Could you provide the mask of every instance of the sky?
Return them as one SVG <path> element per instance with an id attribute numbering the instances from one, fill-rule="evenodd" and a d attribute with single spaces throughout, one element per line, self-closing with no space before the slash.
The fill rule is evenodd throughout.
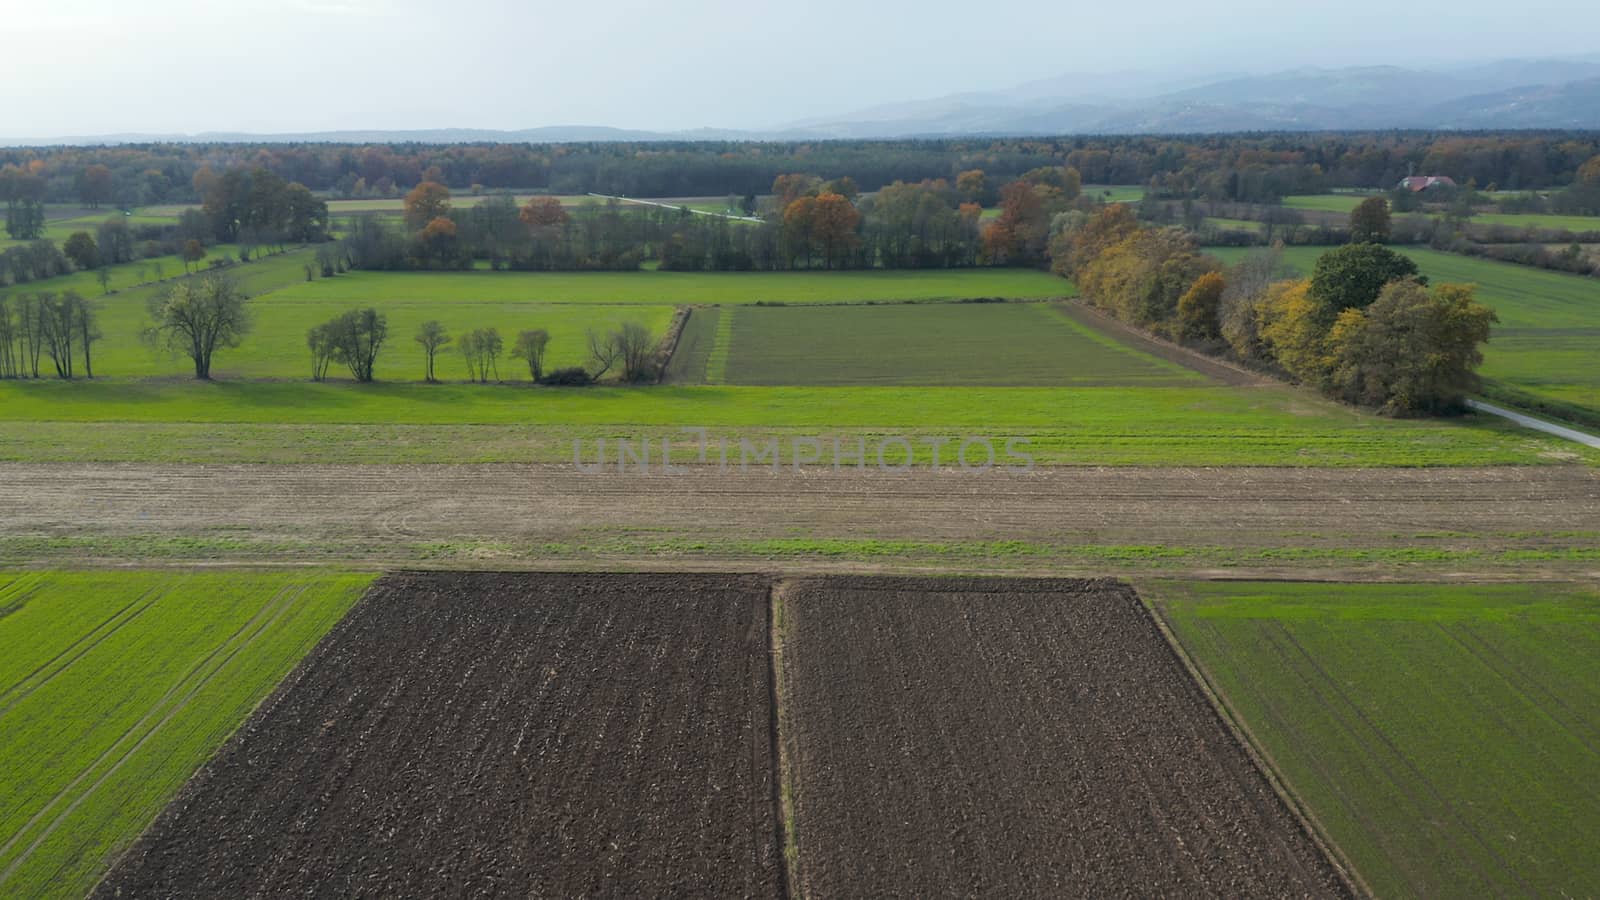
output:
<path id="1" fill-rule="evenodd" d="M 1338 3 L 1286 4 L 1278 0 L 1230 0 L 1225 4 L 1151 0 L 1135 5 L 1077 0 L 806 0 L 781 4 L 764 0 L 523 0 L 51 0 L 47 3 L 10 0 L 4 16 L 7 71 L 14 73 L 0 112 L 0 138 L 27 138 L 125 133 L 292 132 L 353 129 L 516 128 L 583 124 L 664 130 L 703 127 L 762 129 L 885 103 L 985 90 L 1077 72 L 1166 70 L 1242 73 L 1315 65 L 1427 64 L 1595 53 L 1600 4 L 1581 0 L 1520 0 L 1514 14 L 1480 0 L 1342 0 Z"/>

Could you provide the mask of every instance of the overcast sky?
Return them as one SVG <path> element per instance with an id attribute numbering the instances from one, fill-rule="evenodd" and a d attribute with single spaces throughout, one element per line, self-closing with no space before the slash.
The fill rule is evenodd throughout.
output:
<path id="1" fill-rule="evenodd" d="M 1315 65 L 1409 64 L 1594 53 L 1600 28 L 1600 4 L 1586 0 L 1520 0 L 1513 9 L 1476 0 L 1357 0 L 1312 4 L 1234 0 L 1225 6 L 1181 0 L 1149 0 L 1136 4 L 1066 0 L 788 0 L 565 0 L 138 0 L 14 0 L 4 14 L 6 70 L 12 75 L 0 113 L 0 137 L 223 131 L 265 132 L 456 127 L 511 128 L 579 124 L 658 129 L 701 127 L 761 128 L 881 103 L 995 88 L 1073 72 L 1159 68 L 1237 72 Z"/>

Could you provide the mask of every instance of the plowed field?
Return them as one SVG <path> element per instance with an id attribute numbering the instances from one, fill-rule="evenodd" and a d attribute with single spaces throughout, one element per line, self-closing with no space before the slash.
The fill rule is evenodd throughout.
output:
<path id="1" fill-rule="evenodd" d="M 785 744 L 794 798 L 799 885 L 806 896 L 1049 896 L 1339 896 L 1346 892 L 1342 880 L 1212 709 L 1131 589 L 1115 582 L 832 578 L 792 582 L 782 589 Z"/>
<path id="2" fill-rule="evenodd" d="M 780 896 L 783 886 L 776 828 L 767 585 L 757 578 L 688 576 L 519 576 L 515 575 L 394 576 L 381 581 L 260 712 L 190 784 L 98 888 L 98 896 L 183 897 L 309 896 Z"/>

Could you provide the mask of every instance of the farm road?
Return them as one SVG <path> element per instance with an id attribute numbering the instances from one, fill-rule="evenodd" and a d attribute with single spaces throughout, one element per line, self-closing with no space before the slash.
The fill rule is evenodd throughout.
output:
<path id="1" fill-rule="evenodd" d="M 1396 559 L 1454 576 L 1527 577 L 1532 572 L 1600 577 L 1591 549 L 1600 528 L 1600 471 L 1578 466 L 1413 469 L 1161 468 L 1039 468 L 1027 473 L 918 470 L 907 474 L 829 469 L 727 471 L 691 466 L 683 474 L 586 474 L 564 465 L 331 466 L 88 464 L 0 464 L 0 557 L 16 561 L 166 559 L 484 566 L 656 566 L 672 560 L 694 568 L 751 568 L 751 560 L 802 559 L 814 570 L 1137 571 L 1241 576 L 1393 577 Z M 1163 553 L 1169 548 L 1207 548 L 1201 553 Z"/>

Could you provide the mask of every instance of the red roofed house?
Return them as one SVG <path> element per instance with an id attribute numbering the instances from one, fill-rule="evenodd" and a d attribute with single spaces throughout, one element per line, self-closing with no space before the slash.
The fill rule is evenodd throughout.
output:
<path id="1" fill-rule="evenodd" d="M 1449 176 L 1410 176 L 1402 179 L 1397 187 L 1416 192 L 1420 192 L 1429 188 L 1441 186 L 1448 187 L 1455 187 L 1456 183 Z"/>

